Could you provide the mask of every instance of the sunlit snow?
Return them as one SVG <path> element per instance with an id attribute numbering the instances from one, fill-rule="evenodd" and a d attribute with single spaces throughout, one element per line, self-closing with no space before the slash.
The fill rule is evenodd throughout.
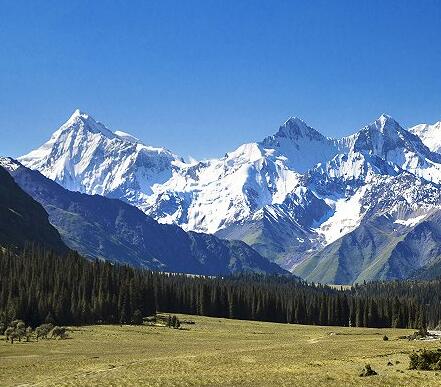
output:
<path id="1" fill-rule="evenodd" d="M 357 228 L 371 208 L 377 213 L 398 213 L 397 224 L 414 225 L 420 217 L 407 218 L 417 210 L 425 214 L 440 203 L 441 155 L 433 152 L 441 144 L 440 123 L 431 126 L 420 125 L 407 131 L 389 116 L 383 115 L 354 134 L 341 139 L 327 138 L 298 118 L 290 118 L 274 133 L 261 141 L 244 144 L 220 158 L 200 161 L 189 158 L 188 162 L 164 148 L 146 145 L 139 139 L 123 131 L 113 132 L 86 113 L 77 110 L 42 146 L 19 159 L 25 166 L 38 170 L 46 176 L 71 190 L 122 199 L 136 206 L 162 223 L 176 223 L 185 229 L 211 233 L 252 222 L 265 221 L 282 224 L 295 243 L 305 245 L 305 252 L 313 247 L 314 243 L 329 244 Z M 426 145 L 416 136 L 410 132 L 420 135 Z M 292 262 L 300 258 L 290 257 Z"/>

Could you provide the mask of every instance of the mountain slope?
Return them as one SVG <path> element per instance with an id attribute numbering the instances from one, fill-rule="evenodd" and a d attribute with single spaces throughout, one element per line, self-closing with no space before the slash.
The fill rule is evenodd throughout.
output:
<path id="1" fill-rule="evenodd" d="M 164 222 L 174 222 L 188 229 L 214 233 L 243 222 L 247 223 L 261 210 L 266 206 L 282 204 L 288 195 L 298 187 L 302 172 L 335 154 L 337 149 L 333 141 L 323 136 L 298 118 L 291 118 L 283 124 L 275 135 L 266 138 L 260 142 L 244 144 L 232 152 L 227 153 L 225 157 L 201 162 L 175 170 L 171 179 L 162 185 L 154 187 L 154 194 L 140 206 L 145 212 Z"/>
<path id="2" fill-rule="evenodd" d="M 386 214 L 374 218 L 367 222 L 362 223 L 360 227 L 334 242 L 328 245 L 316 253 L 312 254 L 294 269 L 294 273 L 310 281 L 325 283 L 345 284 L 360 283 L 364 281 L 405 279 L 414 277 L 423 278 L 434 278 L 441 268 L 441 210 L 436 210 L 432 214 L 419 216 L 406 220 L 396 219 Z"/>
<path id="3" fill-rule="evenodd" d="M 347 150 L 376 156 L 387 162 L 392 163 L 409 172 L 415 175 L 436 183 L 441 183 L 441 155 L 433 152 L 425 145 L 419 137 L 404 129 L 391 117 L 384 114 L 371 124 L 366 126 L 355 134 L 342 139 L 339 143 L 348 149 Z"/>
<path id="4" fill-rule="evenodd" d="M 321 236 L 313 227 L 322 222 L 330 216 L 333 210 L 326 202 L 304 187 L 299 187 L 294 191 L 280 204 L 267 205 L 255 212 L 251 218 L 245 221 L 231 225 L 215 233 L 220 237 L 230 239 L 239 239 L 244 241 L 264 256 L 270 258 L 284 267 L 290 269 L 297 263 L 305 253 L 320 244 Z"/>
<path id="5" fill-rule="evenodd" d="M 350 284 L 357 281 L 364 271 L 368 270 L 390 246 L 397 242 L 397 236 L 386 231 L 379 231 L 378 224 L 383 219 L 381 219 L 362 225 L 353 231 L 313 254 L 294 269 L 294 273 L 312 282 L 343 284 Z"/>
<path id="6" fill-rule="evenodd" d="M 410 249 L 411 254 L 415 254 L 424 264 L 413 273 L 409 278 L 420 279 L 432 279 L 441 277 L 441 210 L 440 210 L 433 213 L 422 222 L 415 227 L 414 232 L 410 235 L 413 237 Z"/>
<path id="7" fill-rule="evenodd" d="M 157 148 L 144 145 L 132 136 L 122 132 L 113 133 L 102 124 L 96 121 L 87 114 L 76 110 L 65 124 L 60 127 L 45 144 L 39 148 L 20 158 L 20 162 L 32 169 L 38 170 L 44 175 L 70 190 L 124 199 L 129 202 L 136 203 L 152 192 L 151 187 L 155 184 L 163 183 L 171 177 L 171 173 L 174 163 L 180 164 L 180 160 L 170 152 L 163 148 Z"/>
<path id="8" fill-rule="evenodd" d="M 432 125 L 426 124 L 420 124 L 413 127 L 409 128 L 409 132 L 410 132 L 419 137 L 426 146 L 433 152 L 441 153 L 441 121 L 440 121 Z"/>
<path id="9" fill-rule="evenodd" d="M 441 154 L 435 152 L 417 136 L 404 129 L 391 117 L 383 115 L 354 134 L 340 139 L 327 138 L 298 118 L 289 118 L 275 133 L 259 142 L 245 144 L 221 158 L 186 164 L 172 153 L 161 148 L 155 152 L 132 136 L 122 132 L 113 133 L 84 113 L 76 112 L 52 137 L 43 147 L 21 158 L 23 163 L 68 188 L 82 192 L 121 199 L 136 206 L 161 223 L 178 225 L 187 230 L 214 234 L 223 238 L 243 240 L 264 256 L 291 270 L 314 253 L 318 263 L 321 251 L 362 226 L 385 214 L 390 214 L 392 218 L 404 222 L 419 216 L 427 215 L 440 206 L 441 186 Z M 357 269 L 346 277 L 355 279 L 363 274 Z M 368 276 L 379 276 L 375 270 Z"/>
<path id="10" fill-rule="evenodd" d="M 339 198 L 335 203 L 335 213 L 320 225 L 317 231 L 325 237 L 325 243 L 316 247 L 315 252 L 305 254 L 303 262 L 292 269 L 294 273 L 308 280 L 319 282 L 342 283 L 361 282 L 365 280 L 404 279 L 423 266 L 428 258 L 423 259 L 409 247 L 411 235 L 407 236 L 407 229 L 397 232 L 397 225 L 407 225 L 424 218 L 441 206 L 441 187 L 438 183 L 439 155 L 433 153 L 424 145 L 420 139 L 404 130 L 390 117 L 383 115 L 378 120 L 362 129 L 356 134 L 340 140 L 340 148 L 346 148 L 346 153 L 337 155 L 333 159 L 310 170 L 306 175 L 306 184 L 319 196 L 330 198 L 330 193 Z"/>
<path id="11" fill-rule="evenodd" d="M 0 165 L 0 246 L 21 249 L 28 243 L 34 243 L 38 245 L 55 251 L 59 253 L 64 253 L 68 251 L 56 229 L 48 222 L 48 215 L 41 205 L 34 200 L 17 185 L 6 170 Z"/>
<path id="12" fill-rule="evenodd" d="M 18 184 L 45 207 L 49 214 L 51 223 L 59 230 L 65 242 L 85 256 L 91 258 L 102 258 L 157 270 L 214 275 L 245 271 L 275 273 L 284 273 L 282 269 L 264 258 L 244 243 L 239 241 L 224 241 L 214 236 L 191 232 L 187 233 L 175 225 L 161 225 L 138 209 L 115 199 L 109 199 L 96 195 L 92 196 L 69 191 L 37 172 L 29 169 L 9 159 L 1 159 L 3 165 L 9 165 L 8 169 Z"/>
<path id="13" fill-rule="evenodd" d="M 246 144 L 227 154 L 224 158 L 205 161 L 194 164 L 183 163 L 176 157 L 172 158 L 163 174 L 165 182 L 153 184 L 137 174 L 137 168 L 150 169 L 150 163 L 143 164 L 143 159 L 137 164 L 126 163 L 121 154 L 130 159 L 128 150 L 138 141 L 129 135 L 118 132 L 113 133 L 84 113 L 76 112 L 52 137 L 48 144 L 19 159 L 28 167 L 38 170 L 51 179 L 70 189 L 91 194 L 97 193 L 109 197 L 120 198 L 137 206 L 162 223 L 175 223 L 187 230 L 213 233 L 224 229 L 231 240 L 236 236 L 226 229 L 257 220 L 260 212 L 286 212 L 286 224 L 292 226 L 287 235 L 305 234 L 292 220 L 297 210 L 291 214 L 290 205 L 284 205 L 285 200 L 299 185 L 300 173 L 290 168 L 296 168 L 302 171 L 325 159 L 337 151 L 334 141 L 326 138 L 297 118 L 291 118 L 281 126 L 276 134 L 265 139 L 261 142 Z M 274 241 L 281 249 L 280 260 L 291 259 L 290 239 L 285 237 L 285 241 Z M 111 169 L 119 172 L 125 179 L 117 179 Z M 276 235 L 276 231 L 270 228 L 266 234 Z M 271 249 L 267 256 L 273 256 Z M 305 147 L 308 151 L 305 159 Z"/>

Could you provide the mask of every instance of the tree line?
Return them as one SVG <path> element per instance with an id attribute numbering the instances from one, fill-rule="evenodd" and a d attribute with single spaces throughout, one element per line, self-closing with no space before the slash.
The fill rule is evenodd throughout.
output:
<path id="1" fill-rule="evenodd" d="M 34 327 L 47 322 L 60 325 L 69 325 L 103 323 L 130 323 L 142 316 L 154 315 L 158 311 L 169 313 L 181 313 L 228 318 L 304 324 L 366 327 L 392 327 L 415 328 L 438 325 L 440 318 L 439 298 L 441 294 L 441 281 L 422 282 L 378 283 L 359 285 L 347 290 L 312 284 L 287 276 L 240 275 L 228 277 L 208 277 L 161 273 L 142 270 L 103 261 L 88 261 L 74 252 L 61 256 L 34 246 L 28 246 L 19 254 L 6 250 L 0 250 L 0 324 L 7 326 L 13 320 L 20 319 Z"/>

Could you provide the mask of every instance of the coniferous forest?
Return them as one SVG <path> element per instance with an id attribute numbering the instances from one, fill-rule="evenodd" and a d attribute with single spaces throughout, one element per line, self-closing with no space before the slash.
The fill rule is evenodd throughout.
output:
<path id="1" fill-rule="evenodd" d="M 441 280 L 426 282 L 388 282 L 357 285 L 348 290 L 319 285 L 310 285 L 294 277 L 276 276 L 244 275 L 229 277 L 201 277 L 146 271 L 99 261 L 89 261 L 73 252 L 63 256 L 29 245 L 20 253 L 4 250 L 0 252 L 0 322 L 7 326 L 8 322 L 18 318 L 33 326 L 46 322 L 53 322 L 57 324 L 130 323 L 135 315 L 149 316 L 158 311 L 162 312 L 195 314 L 208 316 L 288 323 L 323 325 L 371 327 L 398 327 L 407 328 L 434 327 L 439 324 L 441 313 L 439 302 L 441 294 Z"/>

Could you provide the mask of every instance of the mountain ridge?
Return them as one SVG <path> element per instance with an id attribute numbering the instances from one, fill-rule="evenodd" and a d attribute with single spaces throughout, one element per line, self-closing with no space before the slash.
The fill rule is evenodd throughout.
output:
<path id="1" fill-rule="evenodd" d="M 120 199 L 138 207 L 161 223 L 176 224 L 187 230 L 213 234 L 231 239 L 240 239 L 248 243 L 263 255 L 291 270 L 310 255 L 311 250 L 320 250 L 351 232 L 380 212 L 402 213 L 403 222 L 414 215 L 416 205 L 427 212 L 440 205 L 434 198 L 439 197 L 441 177 L 441 154 L 432 151 L 418 136 L 403 128 L 390 116 L 382 114 L 378 119 L 350 135 L 339 139 L 326 137 L 299 118 L 291 117 L 273 134 L 260 141 L 244 144 L 220 158 L 188 163 L 172 153 L 164 150 L 165 161 L 161 164 L 161 152 L 147 156 L 136 148 L 146 149 L 133 136 L 125 134 L 126 138 L 99 140 L 99 146 L 79 129 L 69 124 L 64 128 L 78 133 L 77 140 L 78 152 L 68 153 L 67 166 L 76 156 L 85 170 L 68 168 L 60 170 L 58 166 L 67 160 L 56 152 L 50 157 L 37 157 L 23 156 L 20 160 L 30 168 L 37 169 L 66 188 Z M 67 140 L 62 139 L 52 150 L 64 149 Z M 397 192 L 390 192 L 381 184 L 391 184 Z M 72 178 L 73 184 L 63 178 L 64 172 Z M 102 159 L 91 157 L 90 153 L 104 155 Z M 382 204 L 374 199 L 374 192 L 381 198 Z M 87 155 L 82 151 L 93 148 Z"/>
<path id="2" fill-rule="evenodd" d="M 69 191 L 36 171 L 31 170 L 11 159 L 0 158 L 0 165 L 4 165 L 20 187 L 44 206 L 49 214 L 49 220 L 60 232 L 66 244 L 88 258 L 107 260 L 155 270 L 210 275 L 225 275 L 245 271 L 283 274 L 285 272 L 275 264 L 271 263 L 241 241 L 224 241 L 214 236 L 191 232 L 186 233 L 176 225 L 160 224 L 137 208 L 115 199 Z"/>
<path id="3" fill-rule="evenodd" d="M 441 120 L 433 124 L 420 124 L 409 128 L 409 131 L 415 135 L 417 135 L 430 150 L 437 153 L 441 153 Z"/>

